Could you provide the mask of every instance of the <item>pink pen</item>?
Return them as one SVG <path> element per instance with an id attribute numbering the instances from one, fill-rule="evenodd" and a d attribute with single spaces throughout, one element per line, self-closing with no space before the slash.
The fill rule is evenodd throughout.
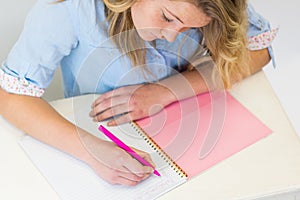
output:
<path id="1" fill-rule="evenodd" d="M 124 150 L 132 156 L 142 164 L 146 166 L 149 166 L 153 168 L 154 170 L 154 172 L 152 172 L 158 176 L 161 176 L 157 170 L 147 161 L 144 159 L 139 155 L 132 149 L 115 136 L 115 135 L 105 128 L 104 126 L 100 125 L 98 129 L 114 142 L 115 144 Z"/>

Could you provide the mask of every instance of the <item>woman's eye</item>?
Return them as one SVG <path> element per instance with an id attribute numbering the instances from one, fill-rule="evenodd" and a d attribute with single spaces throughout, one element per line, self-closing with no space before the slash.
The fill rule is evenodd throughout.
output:
<path id="1" fill-rule="evenodd" d="M 164 13 L 164 11 L 162 14 L 164 21 L 168 22 L 172 22 L 173 20 L 168 18 Z"/>

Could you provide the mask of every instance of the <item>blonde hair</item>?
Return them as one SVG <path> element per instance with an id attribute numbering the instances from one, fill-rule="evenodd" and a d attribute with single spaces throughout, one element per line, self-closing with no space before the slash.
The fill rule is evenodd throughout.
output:
<path id="1" fill-rule="evenodd" d="M 106 7 L 106 16 L 108 21 L 110 22 L 108 32 L 110 37 L 112 37 L 115 43 L 122 52 L 126 53 L 130 60 L 133 66 L 144 65 L 146 62 L 146 53 L 145 44 L 143 40 L 139 37 L 137 32 L 134 26 L 131 15 L 131 11 L 130 9 L 137 0 L 103 0 Z"/>
<path id="2" fill-rule="evenodd" d="M 232 84 L 232 80 L 240 80 L 246 75 L 250 75 L 249 58 L 247 48 L 247 36 L 248 20 L 246 12 L 247 0 L 198 0 L 199 6 L 206 14 L 212 18 L 212 20 L 207 26 L 200 28 L 201 31 L 205 39 L 205 42 L 210 52 L 216 67 L 216 71 L 221 77 L 225 88 L 230 88 Z"/>
<path id="3" fill-rule="evenodd" d="M 216 67 L 214 73 L 218 73 L 222 80 L 225 88 L 230 88 L 233 80 L 239 80 L 246 75 L 250 74 L 250 69 L 248 65 L 247 37 L 246 37 L 248 22 L 246 13 L 247 1 L 245 0 L 185 0 L 199 7 L 207 15 L 212 18 L 211 22 L 206 26 L 199 29 L 202 32 L 205 39 L 205 44 L 209 50 Z M 137 0 L 103 0 L 108 9 L 107 17 L 110 22 L 109 32 L 110 36 L 129 30 L 134 28 L 130 12 L 130 8 Z M 145 64 L 145 50 L 140 49 L 136 51 L 131 51 L 128 55 L 133 65 L 141 64 Z M 136 49 L 130 45 L 135 46 L 136 39 L 125 39 L 118 41 L 132 41 L 132 43 L 124 44 L 118 44 L 119 47 L 125 47 L 125 49 Z M 130 38 L 130 35 L 125 36 Z"/>
<path id="4" fill-rule="evenodd" d="M 216 78 L 216 72 L 221 79 L 225 88 L 231 88 L 233 80 L 240 80 L 246 75 L 250 74 L 250 69 L 248 65 L 249 58 L 247 48 L 247 31 L 248 23 L 246 11 L 247 4 L 247 0 L 174 0 L 177 1 L 184 1 L 192 3 L 197 6 L 207 15 L 212 18 L 211 22 L 204 27 L 199 28 L 202 33 L 205 40 L 205 43 L 215 64 L 214 73 Z M 131 6 L 138 0 L 103 0 L 106 7 L 106 15 L 107 19 L 110 23 L 108 32 L 120 50 L 127 53 L 127 55 L 131 61 L 133 66 L 142 65 L 146 64 L 146 49 L 144 48 L 144 43 L 135 30 L 131 15 Z"/>

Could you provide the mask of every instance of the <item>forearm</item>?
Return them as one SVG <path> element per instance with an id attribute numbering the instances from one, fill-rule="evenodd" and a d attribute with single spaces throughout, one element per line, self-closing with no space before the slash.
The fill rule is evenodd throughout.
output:
<path id="1" fill-rule="evenodd" d="M 205 63 L 203 62 L 192 70 L 187 70 L 151 84 L 146 84 L 127 86 L 119 88 L 101 95 L 93 104 L 93 110 L 89 115 L 97 121 L 101 121 L 115 117 L 109 123 L 111 126 L 146 117 L 147 116 L 152 115 L 158 112 L 164 107 L 176 101 L 191 97 L 209 91 L 219 91 L 223 88 L 222 86 L 223 80 L 214 77 L 213 74 L 214 71 L 213 64 L 208 58 Z M 251 58 L 250 66 L 251 64 L 251 73 L 254 73 L 261 69 L 270 59 L 269 54 L 264 50 L 250 53 Z M 238 80 L 231 79 L 231 82 L 237 82 Z"/>
<path id="2" fill-rule="evenodd" d="M 194 69 L 190 71 L 185 71 L 181 73 L 174 75 L 171 77 L 162 80 L 158 83 L 166 87 L 170 92 L 167 99 L 168 99 L 172 102 L 178 100 L 180 100 L 203 93 L 208 91 L 208 87 L 205 80 L 201 74 L 201 70 Z"/>
<path id="3" fill-rule="evenodd" d="M 263 50 L 249 51 L 250 61 L 249 59 L 249 64 L 251 72 L 251 74 L 253 74 L 259 71 L 266 65 L 270 62 L 271 58 L 269 54 L 268 49 L 261 49 Z"/>
<path id="4" fill-rule="evenodd" d="M 212 80 L 212 70 L 213 70 L 212 66 L 201 66 L 203 67 L 196 68 L 191 71 L 187 70 L 183 72 L 162 80 L 158 83 L 169 89 L 169 93 L 167 99 L 172 102 L 174 101 L 183 99 L 209 91 L 216 89 L 217 87 Z M 270 60 L 270 56 L 267 49 L 263 49 L 261 50 L 253 51 L 249 51 L 249 55 L 250 59 L 249 60 L 250 72 L 249 76 L 261 70 Z M 238 82 L 238 80 L 232 78 L 232 84 Z M 221 81 L 220 79 L 216 81 Z M 242 77 L 246 78 L 247 76 Z"/>
<path id="5" fill-rule="evenodd" d="M 0 87 L 0 114 L 18 128 L 35 138 L 57 148 L 82 160 L 88 163 L 92 159 L 82 144 L 78 135 L 79 129 L 74 125 L 69 122 L 57 113 L 48 103 L 43 100 L 39 98 L 27 96 L 10 94 L 4 91 Z M 81 130 L 83 134 L 85 132 Z"/>
<path id="6" fill-rule="evenodd" d="M 116 184 L 135 185 L 150 176 L 152 172 L 152 168 L 147 166 L 143 166 L 123 150 L 112 143 L 98 138 L 73 125 L 61 116 L 46 102 L 39 98 L 19 95 L 9 94 L 0 88 L 0 114 L 3 116 L 17 127 L 34 137 L 71 155 L 85 162 L 94 170 L 97 175 L 110 183 Z M 138 151 L 140 155 L 141 155 L 151 163 L 153 163 L 148 153 Z"/>

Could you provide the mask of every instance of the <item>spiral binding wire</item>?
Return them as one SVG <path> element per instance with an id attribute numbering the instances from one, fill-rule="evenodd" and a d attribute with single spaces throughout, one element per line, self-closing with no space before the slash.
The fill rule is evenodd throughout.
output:
<path id="1" fill-rule="evenodd" d="M 136 122 L 132 122 L 130 123 L 134 130 L 138 132 L 149 145 L 165 160 L 167 164 L 171 166 L 171 167 L 179 176 L 188 178 L 188 175 L 180 166 L 176 164 L 168 154 L 164 152 L 164 150 L 150 137 L 148 135 Z"/>

